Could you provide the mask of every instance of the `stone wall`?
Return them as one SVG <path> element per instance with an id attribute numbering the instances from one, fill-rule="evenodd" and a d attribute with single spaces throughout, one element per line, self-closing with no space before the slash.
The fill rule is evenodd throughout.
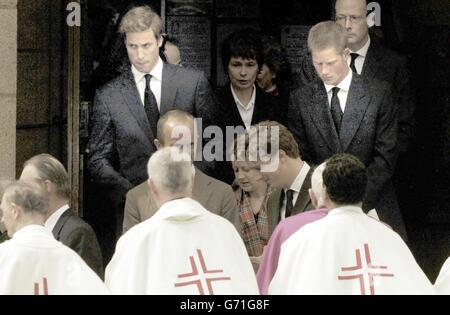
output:
<path id="1" fill-rule="evenodd" d="M 15 175 L 16 147 L 16 114 L 17 92 L 17 0 L 0 0 L 0 73 L 0 178 L 14 179 Z"/>

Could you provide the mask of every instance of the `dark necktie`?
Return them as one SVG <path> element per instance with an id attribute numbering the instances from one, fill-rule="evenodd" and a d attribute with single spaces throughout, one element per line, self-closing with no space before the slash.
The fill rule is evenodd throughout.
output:
<path id="1" fill-rule="evenodd" d="M 356 53 L 350 53 L 351 58 L 350 67 L 353 72 L 354 73 L 358 74 L 358 73 L 355 66 L 355 62 L 356 58 L 360 55 Z"/>
<path id="2" fill-rule="evenodd" d="M 150 81 L 152 77 L 149 73 L 145 75 L 146 85 L 144 97 L 144 107 L 151 129 L 153 132 L 153 136 L 156 137 L 157 125 L 157 123 L 159 119 L 159 112 L 157 102 L 155 97 L 153 93 L 150 88 Z"/>
<path id="3" fill-rule="evenodd" d="M 343 113 L 341 109 L 340 102 L 338 97 L 338 93 L 340 89 L 337 87 L 333 87 L 332 90 L 331 106 L 330 111 L 331 109 L 331 114 L 337 133 L 339 136 L 341 124 Z"/>
<path id="4" fill-rule="evenodd" d="M 293 196 L 294 190 L 290 189 L 286 191 L 286 205 L 285 218 L 289 217 L 291 215 L 293 207 Z"/>

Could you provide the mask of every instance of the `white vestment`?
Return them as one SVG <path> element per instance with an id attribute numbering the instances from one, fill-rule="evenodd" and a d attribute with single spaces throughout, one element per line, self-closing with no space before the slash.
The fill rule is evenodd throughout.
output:
<path id="1" fill-rule="evenodd" d="M 269 286 L 269 294 L 355 294 L 360 295 L 403 294 L 435 294 L 434 288 L 415 260 L 409 249 L 398 234 L 382 223 L 364 214 L 361 208 L 348 206 L 331 210 L 327 217 L 305 226 L 291 236 L 281 247 L 278 269 Z"/>
<path id="2" fill-rule="evenodd" d="M 214 294 L 259 294 L 256 278 L 249 258 L 243 242 L 234 226 L 225 219 L 214 214 L 205 209 L 197 202 L 189 198 L 183 198 L 170 201 L 166 203 L 149 219 L 135 226 L 122 236 L 117 244 L 115 253 L 105 272 L 105 283 L 113 294 L 175 294 L 179 295 Z"/>
<path id="3" fill-rule="evenodd" d="M 438 294 L 446 295 L 450 295 L 450 257 L 449 257 L 444 264 L 435 283 L 435 288 Z"/>
<path id="4" fill-rule="evenodd" d="M 76 252 L 54 239 L 52 235 L 42 226 L 36 225 L 29 225 L 17 231 L 10 240 L 0 244 L 0 294 L 42 295 L 103 294 L 110 294 L 103 282 L 79 256 Z"/>

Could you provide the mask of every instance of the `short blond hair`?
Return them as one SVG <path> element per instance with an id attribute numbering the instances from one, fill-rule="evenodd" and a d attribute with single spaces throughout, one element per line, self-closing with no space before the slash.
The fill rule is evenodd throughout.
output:
<path id="1" fill-rule="evenodd" d="M 320 51 L 331 48 L 334 48 L 339 55 L 347 48 L 347 33 L 344 27 L 337 23 L 333 21 L 326 21 L 317 24 L 312 27 L 309 32 L 308 39 L 308 49 L 311 53 L 314 51 Z"/>
<path id="2" fill-rule="evenodd" d="M 151 29 L 155 35 L 156 39 L 160 37 L 162 28 L 162 18 L 149 6 L 145 5 L 132 8 L 124 15 L 120 23 L 119 29 L 119 33 L 123 34 L 137 32 L 142 32 Z"/>

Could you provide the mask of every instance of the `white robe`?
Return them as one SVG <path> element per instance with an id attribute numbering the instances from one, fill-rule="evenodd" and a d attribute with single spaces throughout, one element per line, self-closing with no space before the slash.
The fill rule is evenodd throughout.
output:
<path id="1" fill-rule="evenodd" d="M 282 246 L 277 271 L 269 287 L 269 294 L 352 294 L 361 295 L 404 294 L 435 294 L 434 288 L 415 260 L 409 249 L 398 234 L 382 223 L 364 214 L 360 208 L 348 206 L 334 209 L 324 218 L 305 226 L 290 237 Z"/>
<path id="2" fill-rule="evenodd" d="M 149 219 L 135 226 L 122 236 L 117 243 L 115 254 L 106 269 L 105 282 L 113 294 L 175 294 L 179 295 L 216 294 L 258 294 L 259 292 L 254 272 L 243 242 L 234 226 L 225 219 L 214 214 L 205 209 L 197 202 L 189 198 L 184 198 L 167 202 Z"/>
<path id="3" fill-rule="evenodd" d="M 53 237 L 43 226 L 35 225 L 29 225 L 17 231 L 10 240 L 0 244 L 0 294 L 41 295 L 110 294 L 103 282 L 79 256 L 76 252 L 57 241 Z"/>
<path id="4" fill-rule="evenodd" d="M 438 294 L 445 295 L 450 295 L 450 257 L 449 257 L 444 264 L 435 283 L 435 288 Z"/>

